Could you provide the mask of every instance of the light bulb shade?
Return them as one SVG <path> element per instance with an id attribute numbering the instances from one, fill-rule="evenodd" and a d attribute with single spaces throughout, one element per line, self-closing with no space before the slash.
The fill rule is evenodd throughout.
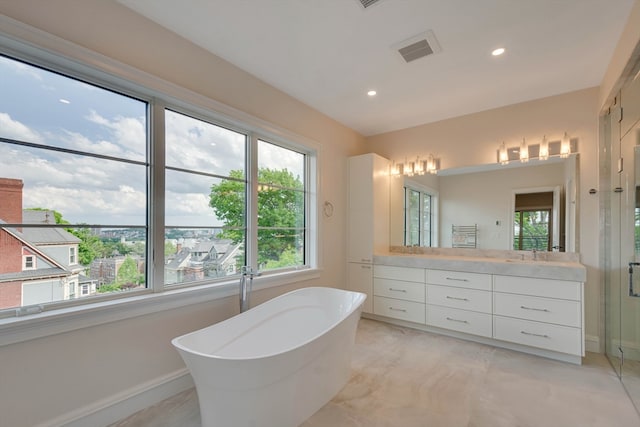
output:
<path id="1" fill-rule="evenodd" d="M 560 157 L 563 158 L 567 158 L 571 152 L 571 144 L 569 136 L 566 131 L 561 141 L 560 153 Z"/>
<path id="2" fill-rule="evenodd" d="M 434 155 L 429 155 L 428 159 L 426 163 L 427 167 L 426 168 L 427 172 L 431 174 L 436 174 L 437 172 L 437 166 L 436 161 L 433 156 Z"/>
<path id="3" fill-rule="evenodd" d="M 415 163 L 413 162 L 406 162 L 404 168 L 404 174 L 407 176 L 413 176 L 414 174 Z"/>
<path id="4" fill-rule="evenodd" d="M 500 164 L 505 165 L 509 163 L 509 159 L 507 150 L 504 142 L 499 146 L 498 159 Z"/>
<path id="5" fill-rule="evenodd" d="M 421 161 L 418 156 L 414 165 L 414 173 L 417 175 L 424 175 L 426 167 L 425 166 L 425 161 Z"/>
<path id="6" fill-rule="evenodd" d="M 528 162 L 529 158 L 529 154 L 528 147 L 524 138 L 523 139 L 521 145 L 520 144 L 519 157 L 521 162 Z"/>
<path id="7" fill-rule="evenodd" d="M 549 147 L 548 142 L 545 135 L 543 137 L 539 147 L 539 154 L 538 158 L 541 160 L 547 160 L 549 157 Z"/>

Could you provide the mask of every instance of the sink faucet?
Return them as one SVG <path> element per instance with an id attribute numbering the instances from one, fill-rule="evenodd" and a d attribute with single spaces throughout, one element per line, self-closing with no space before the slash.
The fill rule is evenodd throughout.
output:
<path id="1" fill-rule="evenodd" d="M 250 308 L 250 295 L 252 287 L 252 283 L 254 276 L 258 276 L 262 274 L 256 271 L 255 273 L 251 266 L 242 266 L 241 273 L 239 294 L 240 312 L 242 313 Z M 247 284 L 247 276 L 249 280 Z"/>

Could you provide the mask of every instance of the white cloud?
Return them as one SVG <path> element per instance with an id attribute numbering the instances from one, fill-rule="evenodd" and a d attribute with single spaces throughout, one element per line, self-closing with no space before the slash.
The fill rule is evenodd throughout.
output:
<path id="1" fill-rule="evenodd" d="M 128 158 L 139 160 L 144 160 L 146 155 L 146 143 L 147 139 L 146 128 L 146 121 L 144 117 L 139 118 L 129 117 L 117 116 L 110 120 L 100 115 L 96 111 L 92 110 L 86 119 L 90 122 L 100 125 L 109 131 L 113 137 L 113 142 L 104 141 L 90 142 L 92 148 L 104 148 L 113 151 L 118 147 L 117 154 L 124 155 Z M 96 151 L 102 154 L 109 154 L 111 153 L 100 151 Z"/>
<path id="2" fill-rule="evenodd" d="M 42 138 L 38 132 L 31 129 L 27 126 L 18 121 L 11 118 L 9 114 L 0 112 L 0 136 L 7 138 L 23 141 L 34 142 L 41 142 Z"/>

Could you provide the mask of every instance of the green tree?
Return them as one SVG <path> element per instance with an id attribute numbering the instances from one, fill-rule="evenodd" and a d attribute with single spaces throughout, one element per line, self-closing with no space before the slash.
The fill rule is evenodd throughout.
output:
<path id="1" fill-rule="evenodd" d="M 279 259 L 275 260 L 269 260 L 265 263 L 263 268 L 268 270 L 292 266 L 302 264 L 303 260 L 302 254 L 294 248 L 290 247 L 283 251 Z"/>
<path id="2" fill-rule="evenodd" d="M 141 281 L 141 276 L 138 270 L 137 262 L 131 257 L 127 256 L 121 265 L 118 271 L 116 278 L 116 283 L 120 288 L 124 286 L 130 286 L 138 285 Z"/>
<path id="3" fill-rule="evenodd" d="M 92 233 L 91 229 L 87 228 L 66 229 L 66 230 L 81 240 L 78 247 L 79 260 L 82 265 L 89 265 L 96 257 L 103 256 L 104 246 L 99 237 Z"/>
<path id="4" fill-rule="evenodd" d="M 265 265 L 270 261 L 279 261 L 286 250 L 297 252 L 299 231 L 295 229 L 304 227 L 304 186 L 300 179 L 286 169 L 278 170 L 266 168 L 261 168 L 258 172 L 258 181 L 260 185 L 258 193 L 258 261 L 260 265 Z M 244 241 L 245 225 L 245 192 L 244 173 L 238 170 L 230 171 L 230 177 L 236 179 L 224 179 L 218 184 L 212 185 L 209 204 L 214 210 L 215 215 L 224 222 L 225 229 L 220 237 L 230 239 L 236 243 Z"/>
<path id="5" fill-rule="evenodd" d="M 167 257 L 176 253 L 177 249 L 176 245 L 174 245 L 171 241 L 165 240 L 165 247 L 164 251 L 165 257 Z"/>

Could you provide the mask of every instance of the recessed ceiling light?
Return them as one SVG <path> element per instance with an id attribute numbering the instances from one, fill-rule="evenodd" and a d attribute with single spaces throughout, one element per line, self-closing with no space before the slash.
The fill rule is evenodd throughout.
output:
<path id="1" fill-rule="evenodd" d="M 493 49 L 492 54 L 493 56 L 497 56 L 502 55 L 505 51 L 505 49 L 503 48 L 498 48 L 494 50 Z"/>
<path id="2" fill-rule="evenodd" d="M 70 101 L 66 99 L 61 98 L 60 100 L 59 98 L 59 102 L 65 104 L 70 104 Z"/>
<path id="3" fill-rule="evenodd" d="M 374 90 L 369 90 L 367 93 L 368 96 L 372 97 L 376 95 L 378 93 Z"/>

